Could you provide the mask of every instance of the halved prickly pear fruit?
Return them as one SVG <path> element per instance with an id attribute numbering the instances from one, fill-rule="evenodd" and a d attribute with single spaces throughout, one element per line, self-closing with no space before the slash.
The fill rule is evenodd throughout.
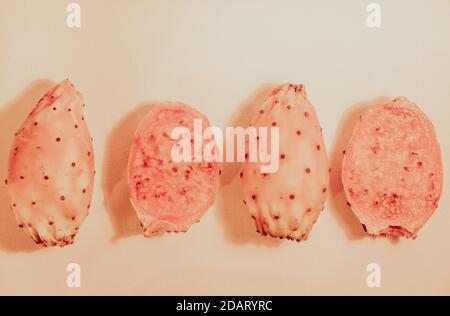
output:
<path id="1" fill-rule="evenodd" d="M 26 119 L 16 134 L 10 153 L 8 175 L 5 181 L 11 200 L 11 207 L 15 214 L 20 227 L 25 227 L 35 242 L 44 246 L 62 246 L 73 243 L 75 236 L 88 213 L 92 194 L 94 173 L 94 159 L 92 141 L 83 113 L 84 102 L 82 97 L 69 80 L 65 80 L 46 93 Z"/>
<path id="2" fill-rule="evenodd" d="M 218 187 L 218 167 L 216 162 L 194 162 L 194 148 L 188 156 L 193 161 L 173 161 L 172 150 L 179 145 L 178 140 L 172 138 L 172 131 L 176 128 L 186 128 L 190 135 L 194 136 L 194 120 L 201 120 L 203 130 L 209 127 L 208 119 L 202 114 L 189 106 L 179 103 L 162 103 L 152 107 L 150 111 L 137 128 L 131 149 L 128 166 L 128 181 L 130 192 L 130 200 L 138 215 L 146 237 L 162 234 L 168 232 L 186 232 L 192 224 L 198 222 L 209 207 L 213 204 Z M 189 143 L 189 147 L 194 147 L 194 137 Z"/>
<path id="3" fill-rule="evenodd" d="M 442 189 L 443 180 L 440 148 L 432 123 L 416 105 L 403 97 L 399 97 L 388 103 L 375 106 L 362 115 L 360 120 L 355 127 L 346 149 L 343 161 L 342 178 L 344 189 L 349 203 L 365 229 L 370 235 L 377 236 L 415 238 L 417 232 L 426 222 L 437 208 Z"/>
<path id="4" fill-rule="evenodd" d="M 273 173 L 261 173 L 261 162 L 245 162 L 240 176 L 242 181 L 244 202 L 248 207 L 256 224 L 257 232 L 274 237 L 300 241 L 307 239 L 312 228 L 324 206 L 329 180 L 329 171 L 328 160 L 319 122 L 312 104 L 307 99 L 304 85 L 286 84 L 274 90 L 262 106 L 252 125 L 256 127 L 279 127 L 279 170 Z M 272 139 L 268 139 L 267 148 L 271 148 Z"/>

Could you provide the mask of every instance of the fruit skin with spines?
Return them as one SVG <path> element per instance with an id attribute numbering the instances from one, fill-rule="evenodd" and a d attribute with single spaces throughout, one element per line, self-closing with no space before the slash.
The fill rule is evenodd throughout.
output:
<path id="1" fill-rule="evenodd" d="M 147 115 L 143 118 L 135 132 L 129 155 L 127 179 L 130 193 L 130 200 L 140 221 L 145 237 L 151 237 L 169 233 L 187 232 L 193 224 L 198 222 L 213 203 L 218 189 L 219 170 L 217 162 L 194 161 L 194 138 L 189 142 L 191 147 L 191 162 L 181 161 L 177 162 L 172 159 L 172 149 L 178 145 L 176 139 L 171 139 L 172 131 L 176 128 L 186 128 L 193 137 L 194 120 L 201 120 L 203 132 L 209 127 L 209 122 L 207 117 L 192 107 L 181 103 L 169 102 L 161 102 L 152 106 Z M 205 142 L 201 148 L 203 152 Z"/>
<path id="2" fill-rule="evenodd" d="M 5 182 L 7 186 L 10 199 L 10 206 L 16 217 L 19 227 L 24 228 L 35 242 L 44 246 L 64 246 L 72 243 L 89 211 L 92 196 L 94 177 L 94 154 L 91 136 L 83 113 L 84 101 L 82 96 L 68 79 L 55 86 L 42 97 L 15 134 L 9 157 L 8 173 Z"/>
<path id="3" fill-rule="evenodd" d="M 425 224 L 437 208 L 442 193 L 443 183 L 442 161 L 439 143 L 431 121 L 418 106 L 404 97 L 398 97 L 391 101 L 373 106 L 362 114 L 354 129 L 344 152 L 342 172 L 342 181 L 348 203 L 368 234 L 375 237 L 395 237 L 416 238 L 418 230 Z"/>
<path id="4" fill-rule="evenodd" d="M 279 127 L 279 169 L 273 173 L 261 173 L 261 162 L 254 162 L 246 161 L 240 174 L 242 185 L 244 202 L 247 206 L 256 225 L 257 232 L 277 238 L 301 241 L 307 239 L 312 228 L 324 206 L 327 194 L 329 181 L 329 164 L 321 128 L 313 106 L 308 100 L 304 85 L 286 84 L 273 90 L 260 109 L 256 114 L 252 123 L 253 127 Z M 267 147 L 271 147 L 270 138 Z"/>

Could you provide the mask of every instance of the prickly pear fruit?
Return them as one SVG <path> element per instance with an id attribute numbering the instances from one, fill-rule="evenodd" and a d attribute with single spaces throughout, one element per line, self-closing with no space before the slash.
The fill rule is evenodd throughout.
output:
<path id="1" fill-rule="evenodd" d="M 15 214 L 20 227 L 25 227 L 35 242 L 44 246 L 63 246 L 73 243 L 75 236 L 88 213 L 92 193 L 94 173 L 94 161 L 92 141 L 83 113 L 84 102 L 82 97 L 69 80 L 65 80 L 46 93 L 26 119 L 15 135 L 9 158 L 9 167 L 6 182 L 11 200 L 11 207 Z"/>
<path id="2" fill-rule="evenodd" d="M 274 90 L 262 106 L 252 125 L 256 127 L 270 127 L 275 126 L 279 128 L 279 170 L 273 173 L 260 173 L 260 162 L 245 162 L 240 176 L 242 181 L 244 202 L 248 207 L 256 224 L 257 232 L 274 237 L 300 241 L 306 240 L 324 205 L 329 181 L 329 171 L 328 160 L 319 122 L 312 104 L 307 99 L 304 85 L 286 84 Z M 269 138 L 267 148 L 271 147 Z"/>
<path id="3" fill-rule="evenodd" d="M 426 222 L 436 209 L 441 195 L 443 179 L 440 149 L 432 123 L 416 105 L 403 97 L 399 97 L 388 103 L 375 106 L 362 115 L 354 130 L 346 148 L 343 161 L 342 176 L 343 186 L 350 205 L 368 233 L 374 236 L 415 238 L 417 232 Z"/>
<path id="4" fill-rule="evenodd" d="M 130 200 L 137 213 L 144 231 L 144 236 L 149 237 L 169 232 L 186 232 L 192 224 L 198 222 L 209 207 L 213 204 L 218 187 L 218 167 L 216 162 L 197 162 L 193 160 L 194 150 L 188 155 L 193 161 L 174 161 L 171 153 L 174 146 L 179 145 L 176 139 L 172 139 L 172 131 L 176 128 L 184 127 L 189 130 L 190 136 L 194 135 L 194 120 L 199 118 L 202 122 L 202 129 L 209 127 L 208 119 L 202 114 L 189 106 L 179 103 L 162 103 L 152 107 L 135 132 L 135 137 L 130 152 L 128 167 L 128 183 L 130 191 Z M 195 143 L 192 137 L 189 142 L 189 147 Z"/>

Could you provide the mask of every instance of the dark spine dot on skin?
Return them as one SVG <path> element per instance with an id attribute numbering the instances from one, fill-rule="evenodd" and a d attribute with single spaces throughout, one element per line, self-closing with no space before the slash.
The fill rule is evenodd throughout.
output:
<path id="1" fill-rule="evenodd" d="M 311 171 L 310 168 L 306 168 L 305 171 L 308 175 Z"/>
<path id="2" fill-rule="evenodd" d="M 86 189 L 84 188 L 82 191 L 83 195 L 84 194 L 86 193 Z"/>
<path id="3" fill-rule="evenodd" d="M 31 201 L 33 202 L 31 203 L 33 206 L 37 204 L 36 203 L 35 201 Z"/>
<path id="4" fill-rule="evenodd" d="M 66 199 L 65 196 L 60 196 L 60 200 L 64 201 Z"/>
<path id="5" fill-rule="evenodd" d="M 56 141 L 59 142 L 62 140 L 58 137 L 57 139 L 56 137 Z"/>
<path id="6" fill-rule="evenodd" d="M 289 195 L 289 197 L 291 200 L 295 199 L 295 195 L 294 194 L 290 194 L 292 195 Z"/>
<path id="7" fill-rule="evenodd" d="M 53 110 L 56 111 L 56 107 L 53 107 Z"/>
<path id="8" fill-rule="evenodd" d="M 240 174 L 240 178 L 243 178 L 243 171 L 241 171 Z"/>
<path id="9" fill-rule="evenodd" d="M 276 122 L 272 122 L 272 126 L 276 126 L 278 124 Z"/>
<path id="10" fill-rule="evenodd" d="M 309 208 L 305 211 L 308 213 L 312 211 L 312 210 L 313 209 Z"/>
<path id="11" fill-rule="evenodd" d="M 33 123 L 34 127 L 35 126 L 39 124 L 36 122 Z"/>
<path id="12" fill-rule="evenodd" d="M 324 194 L 325 192 L 326 194 L 327 188 L 323 188 L 322 191 Z"/>
<path id="13" fill-rule="evenodd" d="M 317 150 L 320 150 L 321 146 L 319 145 L 316 146 Z"/>
<path id="14" fill-rule="evenodd" d="M 76 165 L 75 161 L 74 163 L 73 161 L 71 164 L 72 167 L 75 167 Z"/>
<path id="15" fill-rule="evenodd" d="M 307 117 L 309 117 L 309 113 L 308 112 L 304 112 L 304 116 Z"/>
<path id="16" fill-rule="evenodd" d="M 286 158 L 285 154 L 281 154 L 280 157 L 281 159 L 285 159 Z"/>
<path id="17" fill-rule="evenodd" d="M 49 177 L 48 176 L 44 176 L 44 180 L 49 180 Z"/>
<path id="18" fill-rule="evenodd" d="M 256 195 L 252 195 L 252 199 L 255 200 L 256 200 Z"/>
<path id="19" fill-rule="evenodd" d="M 25 176 L 20 176 L 20 180 L 21 178 L 23 181 L 24 177 Z"/>
<path id="20" fill-rule="evenodd" d="M 298 131 L 297 129 L 296 134 L 300 136 L 301 135 L 301 131 L 299 129 Z"/>
<path id="21" fill-rule="evenodd" d="M 291 106 L 289 104 L 287 107 L 288 110 L 291 110 Z"/>

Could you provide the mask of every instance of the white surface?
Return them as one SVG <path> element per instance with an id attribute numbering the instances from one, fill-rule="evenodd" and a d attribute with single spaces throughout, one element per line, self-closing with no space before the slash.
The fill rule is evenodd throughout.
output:
<path id="1" fill-rule="evenodd" d="M 124 181 L 112 186 L 120 177 L 131 127 L 144 111 L 135 110 L 147 102 L 162 100 L 182 101 L 195 107 L 208 116 L 213 125 L 225 127 L 248 106 L 259 102 L 273 85 L 290 81 L 304 84 L 320 119 L 329 153 L 336 139 L 343 139 L 344 114 L 352 105 L 382 97 L 406 96 L 418 104 L 433 121 L 442 147 L 445 181 L 450 177 L 450 141 L 448 120 L 450 116 L 450 1 L 378 1 L 382 8 L 382 28 L 373 30 L 366 26 L 366 5 L 371 1 L 277 1 L 273 0 L 159 1 L 79 0 L 82 10 L 82 29 L 68 29 L 65 24 L 67 1 L 0 0 L 0 75 L 1 177 L 5 175 L 7 155 L 14 131 L 34 104 L 49 86 L 48 79 L 56 82 L 69 77 L 84 95 L 87 103 L 86 116 L 94 138 L 97 174 L 92 212 L 81 229 L 74 246 L 61 249 L 40 249 L 17 227 L 9 210 L 5 187 L 0 188 L 0 294 L 298 294 L 450 294 L 450 212 L 450 199 L 446 184 L 438 210 L 414 241 L 402 240 L 398 242 L 360 238 L 360 227 L 341 205 L 342 194 L 330 199 L 306 243 L 280 242 L 257 236 L 246 210 L 242 207 L 238 182 L 225 187 L 205 217 L 186 234 L 147 239 L 135 234 L 135 218 L 128 206 Z M 380 263 L 382 270 L 382 288 L 370 290 L 366 285 L 366 266 L 371 262 Z M 78 262 L 82 269 L 82 288 L 77 290 L 66 287 L 66 264 Z"/>

